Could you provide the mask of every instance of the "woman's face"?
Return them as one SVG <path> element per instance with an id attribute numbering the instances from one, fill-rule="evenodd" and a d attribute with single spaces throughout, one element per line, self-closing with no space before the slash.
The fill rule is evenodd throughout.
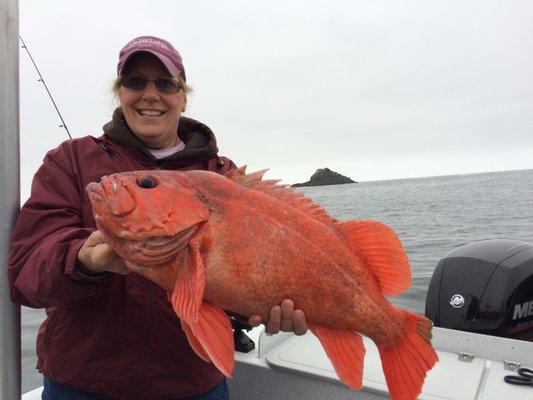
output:
<path id="1" fill-rule="evenodd" d="M 186 103 L 186 93 L 182 90 L 176 93 L 162 93 L 157 90 L 153 80 L 172 77 L 163 65 L 156 57 L 146 53 L 140 53 L 133 56 L 128 62 L 125 69 L 124 76 L 136 76 L 146 78 L 150 80 L 143 90 L 133 90 L 120 86 L 118 94 L 122 109 L 127 123 L 133 134 L 141 140 L 147 147 L 160 149 L 173 147 L 179 143 L 177 135 L 178 122 Z"/>

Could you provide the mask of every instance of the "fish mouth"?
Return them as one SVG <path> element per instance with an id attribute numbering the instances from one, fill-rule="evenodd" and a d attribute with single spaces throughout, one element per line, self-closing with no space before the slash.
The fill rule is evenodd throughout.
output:
<path id="1" fill-rule="evenodd" d="M 103 202 L 104 200 L 105 193 L 104 189 L 101 184 L 100 184 L 96 182 L 91 182 L 86 186 L 86 190 L 88 193 L 90 198 L 97 201 L 98 202 Z"/>
<path id="2" fill-rule="evenodd" d="M 168 236 L 157 236 L 149 237 L 143 240 L 137 241 L 133 241 L 127 246 L 130 254 L 130 258 L 134 263 L 145 266 L 153 266 L 167 263 L 174 259 L 178 253 L 182 251 L 187 245 L 191 238 L 195 235 L 199 228 L 198 225 L 194 225 L 174 235 Z"/>

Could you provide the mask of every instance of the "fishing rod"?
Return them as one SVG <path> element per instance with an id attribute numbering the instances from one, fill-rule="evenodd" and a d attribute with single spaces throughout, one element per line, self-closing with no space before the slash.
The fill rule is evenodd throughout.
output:
<path id="1" fill-rule="evenodd" d="M 45 82 L 30 52 L 22 38 L 19 33 L 19 38 L 22 44 L 21 48 L 25 49 L 39 76 L 38 81 L 42 82 L 43 85 L 61 121 L 61 125 L 58 127 L 63 127 L 66 131 L 70 139 L 73 139 L 64 120 Z"/>

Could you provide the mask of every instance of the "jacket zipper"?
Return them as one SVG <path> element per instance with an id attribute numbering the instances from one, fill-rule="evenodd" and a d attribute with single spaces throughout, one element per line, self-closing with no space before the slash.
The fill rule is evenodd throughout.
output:
<path id="1" fill-rule="evenodd" d="M 147 296 L 146 309 L 144 319 L 141 328 L 141 350 L 139 354 L 139 359 L 138 366 L 136 371 L 134 380 L 135 384 L 134 395 L 134 399 L 140 399 L 141 395 L 142 388 L 141 386 L 144 381 L 141 377 L 142 373 L 146 370 L 146 366 L 144 365 L 146 361 L 146 356 L 148 344 L 148 328 L 150 317 L 152 305 L 152 294 L 147 290 Z M 146 291 L 145 284 L 141 283 L 144 290 Z"/>

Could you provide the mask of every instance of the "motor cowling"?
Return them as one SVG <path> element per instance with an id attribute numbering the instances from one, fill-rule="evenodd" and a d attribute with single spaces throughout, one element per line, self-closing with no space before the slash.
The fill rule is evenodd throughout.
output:
<path id="1" fill-rule="evenodd" d="M 437 326 L 460 330 L 533 341 L 533 245 L 518 240 L 494 239 L 467 244 L 454 250 L 439 262 L 432 276 L 427 294 L 425 314 Z"/>

